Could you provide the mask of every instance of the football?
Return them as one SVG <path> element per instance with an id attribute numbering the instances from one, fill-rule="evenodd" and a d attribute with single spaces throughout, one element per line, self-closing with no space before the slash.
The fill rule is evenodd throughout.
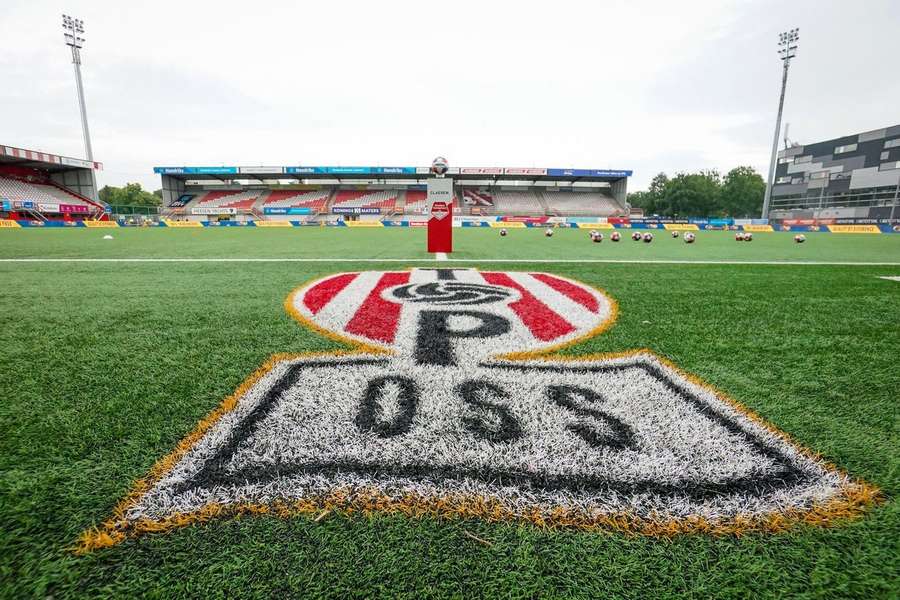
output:
<path id="1" fill-rule="evenodd" d="M 636 241 L 640 241 L 642 238 L 641 232 L 636 231 L 632 233 L 632 240 Z"/>
<path id="2" fill-rule="evenodd" d="M 676 231 L 672 231 L 671 235 L 673 239 L 674 238 L 678 238 L 679 237 L 679 233 L 676 229 Z"/>
<path id="3" fill-rule="evenodd" d="M 501 237 L 505 237 L 507 234 L 507 230 L 505 229 L 501 229 L 499 233 Z"/>
<path id="4" fill-rule="evenodd" d="M 745 232 L 743 236 L 744 241 L 747 242 L 753 241 L 752 240 L 753 238 L 752 233 L 749 232 Z"/>
<path id="5" fill-rule="evenodd" d="M 695 235 L 691 232 L 687 232 L 686 234 L 685 232 L 684 239 L 683 237 L 685 243 L 690 244 L 694 243 L 695 239 Z"/>
<path id="6" fill-rule="evenodd" d="M 648 232 L 649 233 L 645 233 L 642 237 L 644 243 L 648 243 L 652 242 L 653 238 L 653 234 Z"/>
<path id="7" fill-rule="evenodd" d="M 603 234 L 599 232 L 593 232 L 593 234 L 591 237 L 592 241 L 596 243 L 599 243 L 603 241 Z"/>
<path id="8" fill-rule="evenodd" d="M 744 233 L 742 232 L 736 232 L 735 235 L 735 240 L 739 242 L 744 241 Z"/>
<path id="9" fill-rule="evenodd" d="M 442 176 L 446 174 L 449 168 L 447 159 L 439 156 L 432 161 L 431 170 L 433 174 Z"/>
<path id="10" fill-rule="evenodd" d="M 806 241 L 805 235 L 801 234 L 798 234 L 794 236 L 794 241 L 797 243 L 802 243 Z"/>
<path id="11" fill-rule="evenodd" d="M 545 229 L 545 233 L 544 231 L 546 237 L 552 237 L 553 233 L 553 232 L 552 228 L 549 227 Z"/>
<path id="12" fill-rule="evenodd" d="M 615 231 L 611 234 L 610 238 L 612 242 L 619 242 L 621 237 L 619 231 Z"/>

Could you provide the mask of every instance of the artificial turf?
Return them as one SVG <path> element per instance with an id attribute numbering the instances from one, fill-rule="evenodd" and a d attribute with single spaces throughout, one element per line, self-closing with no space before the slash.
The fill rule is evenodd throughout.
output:
<path id="1" fill-rule="evenodd" d="M 173 228 L 125 229 L 105 229 L 27 228 L 3 230 L 0 239 L 0 258 L 311 258 L 428 259 L 433 257 L 425 251 L 425 230 L 421 228 L 251 228 L 223 227 L 196 229 Z M 807 243 L 795 245 L 791 232 L 756 233 L 751 243 L 736 242 L 731 232 L 713 231 L 696 232 L 697 241 L 690 246 L 663 229 L 654 231 L 655 241 L 649 244 L 629 240 L 629 230 L 620 230 L 624 239 L 617 243 L 609 241 L 609 229 L 603 232 L 606 239 L 600 244 L 590 243 L 586 229 L 556 229 L 552 238 L 546 238 L 542 228 L 509 229 L 507 237 L 501 238 L 496 228 L 460 228 L 454 230 L 454 259 L 578 260 L 583 259 L 614 260 L 900 262 L 900 235 L 807 233 Z M 113 234 L 114 240 L 103 240 L 106 234 Z"/>
<path id="2" fill-rule="evenodd" d="M 82 530 L 106 519 L 130 486 L 272 353 L 333 349 L 337 345 L 298 325 L 284 312 L 282 301 L 294 287 L 314 277 L 344 270 L 402 268 L 399 263 L 1 263 L 0 277 L 0 593 L 5 597 L 350 597 L 354 596 L 425 597 L 731 597 L 896 598 L 900 573 L 900 423 L 898 360 L 900 353 L 900 284 L 877 276 L 900 276 L 900 266 L 593 264 L 562 263 L 491 265 L 498 269 L 551 271 L 603 288 L 620 303 L 619 320 L 609 331 L 566 351 L 574 354 L 648 347 L 722 389 L 839 467 L 881 489 L 886 500 L 860 519 L 826 528 L 799 526 L 783 534 L 724 537 L 688 535 L 662 540 L 614 533 L 538 529 L 530 525 L 406 518 L 392 515 L 275 518 L 257 516 L 218 521 L 138 538 L 82 557 L 70 551 Z M 115 230 L 113 242 L 99 240 L 105 232 L 82 230 L 0 231 L 0 257 L 56 256 L 105 257 L 425 257 L 421 230 L 305 230 Z M 803 251 L 809 260 L 900 262 L 900 236 L 809 235 L 807 245 L 795 247 L 787 234 L 759 234 L 750 245 L 737 244 L 726 234 L 703 234 L 690 251 L 707 259 L 786 260 Z M 461 258 L 575 258 L 595 253 L 680 258 L 684 243 L 659 237 L 653 244 L 590 245 L 584 232 L 562 231 L 547 241 L 536 231 L 517 231 L 501 242 L 491 230 L 457 235 Z"/>

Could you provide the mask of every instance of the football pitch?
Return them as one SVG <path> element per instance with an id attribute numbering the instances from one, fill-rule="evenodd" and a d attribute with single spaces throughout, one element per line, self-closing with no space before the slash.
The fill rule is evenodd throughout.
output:
<path id="1" fill-rule="evenodd" d="M 736 243 L 731 233 L 700 231 L 692 246 L 660 229 L 651 245 L 624 239 L 593 244 L 584 230 L 558 229 L 549 240 L 540 229 L 512 229 L 501 239 L 496 229 L 457 229 L 450 261 L 435 261 L 425 251 L 425 231 L 405 228 L 163 229 L 25 229 L 0 231 L 0 359 L 0 523 L 0 588 L 7 597 L 505 597 L 896 598 L 900 573 L 900 369 L 900 282 L 883 278 L 900 276 L 900 235 L 806 234 L 806 244 L 794 244 L 789 233 L 758 233 L 750 243 Z M 820 459 L 879 492 L 852 510 L 760 528 L 647 535 L 628 527 L 578 528 L 516 519 L 455 516 L 439 511 L 362 510 L 357 506 L 283 514 L 276 510 L 226 514 L 123 538 L 113 545 L 83 551 L 82 534 L 100 529 L 140 481 L 273 355 L 339 351 L 347 344 L 299 322 L 285 306 L 298 286 L 342 272 L 469 268 L 507 273 L 545 273 L 604 291 L 616 307 L 611 323 L 557 352 L 566 356 L 611 355 L 646 349 L 732 398 Z"/>

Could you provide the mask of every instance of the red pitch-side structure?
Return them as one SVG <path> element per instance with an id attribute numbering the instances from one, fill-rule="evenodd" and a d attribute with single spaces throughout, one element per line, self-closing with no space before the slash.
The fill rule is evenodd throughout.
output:
<path id="1" fill-rule="evenodd" d="M 442 158 L 437 158 L 432 165 L 432 171 L 436 176 L 429 179 L 427 185 L 427 202 L 429 218 L 427 224 L 427 252 L 432 253 L 452 253 L 453 193 L 453 180 L 442 175 L 447 171 L 446 160 Z"/>

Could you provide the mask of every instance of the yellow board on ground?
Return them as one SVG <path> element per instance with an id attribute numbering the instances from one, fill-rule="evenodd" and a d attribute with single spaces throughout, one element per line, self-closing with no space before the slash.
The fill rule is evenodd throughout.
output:
<path id="1" fill-rule="evenodd" d="M 697 231 L 699 230 L 698 224 L 688 223 L 665 223 L 663 227 L 667 230 Z"/>
<path id="2" fill-rule="evenodd" d="M 526 226 L 524 222 L 517 221 L 507 222 L 489 221 L 490 227 L 495 228 L 525 228 Z"/>
<path id="3" fill-rule="evenodd" d="M 773 232 L 774 230 L 771 225 L 755 225 L 749 224 L 751 225 L 743 225 L 742 228 L 744 231 L 751 232 Z"/>
<path id="4" fill-rule="evenodd" d="M 577 228 L 584 229 L 601 229 L 605 230 L 614 229 L 613 224 L 609 223 L 577 223 Z"/>
<path id="5" fill-rule="evenodd" d="M 91 221 L 85 220 L 83 222 L 84 226 L 92 228 L 110 228 L 119 227 L 118 222 L 114 221 Z"/>
<path id="6" fill-rule="evenodd" d="M 828 230 L 833 233 L 846 233 L 869 234 L 880 234 L 881 230 L 875 225 L 827 225 Z"/>
<path id="7" fill-rule="evenodd" d="M 164 224 L 169 227 L 195 228 L 202 228 L 202 223 L 195 221 L 171 221 L 166 219 L 162 219 Z"/>
<path id="8" fill-rule="evenodd" d="M 291 227 L 293 226 L 290 221 L 282 220 L 275 220 L 271 221 L 254 221 L 254 225 L 257 227 Z"/>
<path id="9" fill-rule="evenodd" d="M 347 221 L 345 223 L 347 227 L 385 227 L 381 221 Z"/>
<path id="10" fill-rule="evenodd" d="M 20 224 L 14 220 L 4 219 L 0 219 L 0 228 L 21 228 Z"/>

